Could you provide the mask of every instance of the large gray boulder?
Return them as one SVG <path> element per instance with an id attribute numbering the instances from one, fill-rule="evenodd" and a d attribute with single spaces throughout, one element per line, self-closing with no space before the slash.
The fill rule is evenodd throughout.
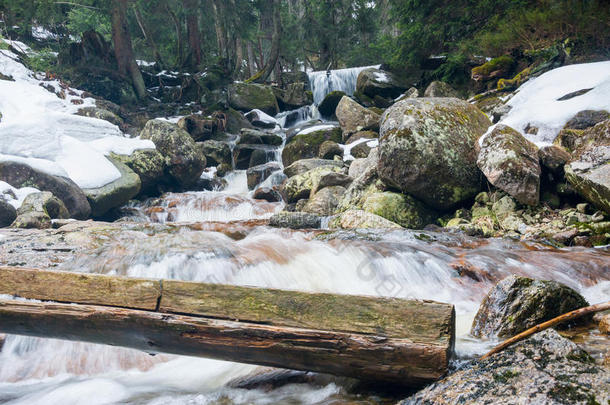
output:
<path id="1" fill-rule="evenodd" d="M 276 97 L 271 87 L 259 84 L 251 83 L 235 83 L 229 86 L 228 93 L 228 100 L 231 107 L 239 111 L 248 112 L 255 109 L 259 109 L 269 115 L 274 116 L 279 113 L 279 108 Z"/>
<path id="2" fill-rule="evenodd" d="M 286 85 L 285 89 L 273 88 L 280 107 L 284 110 L 293 110 L 305 106 L 311 105 L 313 102 L 313 96 L 312 92 L 308 90 L 308 84 L 305 82 L 297 82 Z"/>
<path id="3" fill-rule="evenodd" d="M 512 275 L 495 285 L 484 299 L 473 322 L 471 332 L 473 336 L 484 338 L 495 337 L 511 337 L 538 324 L 568 312 L 588 305 L 587 301 L 576 291 L 562 284 L 552 281 L 536 280 L 524 277 L 519 277 Z"/>
<path id="4" fill-rule="evenodd" d="M 520 133 L 510 127 L 503 125 L 497 125 L 483 140 L 477 161 L 478 166 L 491 184 L 507 193 L 523 204 L 535 206 L 539 203 L 540 193 L 540 182 L 541 168 L 539 163 L 538 150 L 537 146 L 523 137 Z"/>
<path id="5" fill-rule="evenodd" d="M 87 197 L 91 206 L 93 217 L 101 217 L 113 208 L 119 207 L 125 204 L 139 193 L 141 189 L 141 181 L 138 175 L 134 172 L 126 165 L 120 161 L 111 157 L 109 159 L 119 171 L 121 175 L 120 178 L 104 186 L 97 188 L 83 190 Z"/>
<path id="6" fill-rule="evenodd" d="M 325 97 L 322 101 L 318 106 L 318 110 L 320 114 L 324 117 L 331 117 L 335 116 L 335 113 L 338 105 L 341 100 L 347 94 L 342 91 L 333 91 L 328 94 Z"/>
<path id="7" fill-rule="evenodd" d="M 579 146 L 572 154 L 573 158 L 571 162 L 564 167 L 566 177 L 568 181 L 577 191 L 581 195 L 590 202 L 610 215 L 610 119 L 584 131 L 579 142 Z"/>
<path id="8" fill-rule="evenodd" d="M 536 334 L 482 361 L 475 360 L 466 365 L 462 365 L 459 370 L 440 381 L 433 384 L 400 403 L 401 405 L 432 404 L 454 405 L 463 404 L 495 404 L 518 405 L 526 404 L 573 405 L 606 404 L 610 399 L 610 371 L 606 368 L 596 365 L 591 356 L 572 342 L 562 337 L 555 330 L 548 330 Z"/>
<path id="9" fill-rule="evenodd" d="M 375 214 L 395 223 L 410 229 L 421 229 L 434 221 L 434 214 L 415 198 L 398 193 L 387 191 L 383 192 L 374 192 L 366 196 L 363 203 L 363 207 L 364 211 Z"/>
<path id="10" fill-rule="evenodd" d="M 69 218 L 69 213 L 63 202 L 53 195 L 51 192 L 45 191 L 46 192 L 41 192 L 29 194 L 24 200 L 21 206 L 17 211 L 18 216 L 31 212 L 41 212 L 47 215 L 51 219 L 65 219 Z"/>
<path id="11" fill-rule="evenodd" d="M 17 217 L 17 213 L 15 208 L 10 204 L 2 198 L 0 196 L 0 228 L 10 226 Z"/>
<path id="12" fill-rule="evenodd" d="M 292 177 L 301 174 L 318 167 L 325 166 L 335 166 L 339 168 L 343 167 L 343 162 L 336 161 L 324 159 L 318 159 L 314 158 L 312 159 L 304 159 L 296 161 L 284 169 L 284 174 L 288 177 Z"/>
<path id="13" fill-rule="evenodd" d="M 457 92 L 448 84 L 444 82 L 440 81 L 432 81 L 426 89 L 424 93 L 424 97 L 450 97 L 455 98 L 459 97 Z"/>
<path id="14" fill-rule="evenodd" d="M 339 173 L 343 169 L 332 165 L 328 165 L 315 168 L 304 173 L 289 178 L 282 187 L 287 200 L 290 203 L 294 203 L 301 199 L 309 198 L 312 190 L 319 182 L 321 178 L 330 173 Z"/>
<path id="15" fill-rule="evenodd" d="M 187 132 L 176 125 L 165 121 L 155 119 L 148 121 L 140 135 L 142 139 L 148 139 L 152 140 L 158 150 L 165 158 L 168 173 L 177 184 L 179 186 L 184 188 L 195 184 L 201 175 L 206 165 L 206 160 L 201 150 L 192 138 Z"/>
<path id="16" fill-rule="evenodd" d="M 336 109 L 336 115 L 343 132 L 343 140 L 347 139 L 354 133 L 365 130 L 378 130 L 381 118 L 380 115 L 373 111 L 364 107 L 349 97 L 344 96 L 339 103 Z"/>
<path id="17" fill-rule="evenodd" d="M 487 117 L 477 108 L 467 102 L 454 98 L 420 98 L 400 100 L 385 112 L 381 121 L 378 172 L 379 176 L 385 183 L 417 198 L 430 206 L 440 210 L 448 210 L 463 202 L 472 198 L 481 190 L 482 176 L 476 164 L 475 146 L 479 137 L 484 134 L 491 123 Z"/>
<path id="18" fill-rule="evenodd" d="M 8 183 L 17 188 L 32 187 L 42 191 L 49 191 L 63 202 L 68 210 L 72 218 L 79 219 L 88 219 L 91 213 L 91 208 L 86 196 L 82 190 L 69 178 L 55 176 L 42 172 L 22 163 L 12 162 L 0 162 L 0 180 Z"/>
<path id="19" fill-rule="evenodd" d="M 258 184 L 262 183 L 266 179 L 273 173 L 281 170 L 281 166 L 276 162 L 270 162 L 249 168 L 246 173 L 247 177 L 247 184 L 249 190 L 254 190 Z"/>
<path id="20" fill-rule="evenodd" d="M 375 68 L 370 68 L 362 71 L 357 78 L 356 92 L 361 93 L 369 97 L 373 98 L 377 96 L 394 99 L 399 96 L 411 86 L 404 80 L 389 72 Z"/>
<path id="21" fill-rule="evenodd" d="M 291 138 L 287 143 L 282 152 L 282 160 L 285 167 L 287 167 L 298 160 L 307 159 L 318 157 L 321 145 L 326 141 L 341 142 L 341 128 L 329 126 L 320 126 L 318 131 L 314 126 L 311 130 L 305 130 Z"/>
<path id="22" fill-rule="evenodd" d="M 342 213 L 330 221 L 329 227 L 332 229 L 402 229 L 401 226 L 375 214 L 361 210 L 349 210 Z"/>
<path id="23" fill-rule="evenodd" d="M 345 190 L 345 188 L 341 186 L 329 186 L 322 189 L 313 195 L 307 202 L 302 211 L 322 216 L 329 216 L 333 214 Z"/>
<path id="24" fill-rule="evenodd" d="M 129 156 L 123 155 L 116 155 L 112 154 L 112 158 L 119 160 L 128 166 L 131 170 L 137 174 L 141 182 L 141 193 L 148 195 L 152 195 L 157 193 L 159 188 L 158 186 L 169 182 L 168 176 L 165 175 L 166 163 L 165 158 L 155 149 L 147 149 L 143 150 L 138 150 Z"/>

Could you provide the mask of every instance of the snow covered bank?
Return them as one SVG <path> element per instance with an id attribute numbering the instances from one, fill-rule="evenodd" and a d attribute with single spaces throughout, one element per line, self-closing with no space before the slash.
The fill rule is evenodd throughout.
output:
<path id="1" fill-rule="evenodd" d="M 155 148 L 151 141 L 126 138 L 117 126 L 103 120 L 73 115 L 82 107 L 95 106 L 95 101 L 90 98 L 82 98 L 82 92 L 74 89 L 65 89 L 66 97 L 62 100 L 55 94 L 45 89 L 40 85 L 51 86 L 57 90 L 61 89 L 59 81 L 53 80 L 43 80 L 44 76 L 33 73 L 18 61 L 17 55 L 9 51 L 0 50 L 0 73 L 12 77 L 14 81 L 0 80 L 0 112 L 2 116 L 0 123 L 0 161 L 19 161 L 51 174 L 69 177 L 81 188 L 98 188 L 119 178 L 121 174 L 105 156 L 111 152 L 122 154 L 131 154 L 134 150 Z"/>
<path id="2" fill-rule="evenodd" d="M 551 144 L 560 131 L 571 118 L 579 112 L 585 110 L 605 110 L 610 111 L 610 61 L 594 63 L 571 65 L 555 69 L 527 82 L 519 88 L 517 94 L 507 103 L 511 108 L 510 112 L 499 122 L 520 131 L 526 138 L 540 146 Z M 526 134 L 527 126 L 539 128 L 536 134 Z M 582 90 L 588 90 L 586 93 L 574 96 L 570 94 Z"/>

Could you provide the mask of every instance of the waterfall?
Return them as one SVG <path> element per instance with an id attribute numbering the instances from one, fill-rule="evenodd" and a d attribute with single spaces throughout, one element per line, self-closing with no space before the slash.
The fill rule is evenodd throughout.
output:
<path id="1" fill-rule="evenodd" d="M 380 64 L 375 66 L 371 66 L 359 67 L 335 70 L 330 70 L 330 76 L 327 75 L 327 71 L 317 71 L 309 73 L 309 79 L 314 98 L 314 104 L 319 105 L 327 94 L 333 91 L 342 91 L 351 96 L 355 92 L 358 75 L 364 70 L 370 68 L 379 68 Z"/>

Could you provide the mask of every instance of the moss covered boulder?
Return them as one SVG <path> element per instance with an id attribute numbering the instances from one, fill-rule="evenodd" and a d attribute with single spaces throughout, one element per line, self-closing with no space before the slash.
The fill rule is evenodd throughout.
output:
<path id="1" fill-rule="evenodd" d="M 157 150 L 165 159 L 168 173 L 179 188 L 183 188 L 195 184 L 201 175 L 206 165 L 206 159 L 201 150 L 201 149 L 187 132 L 176 125 L 162 120 L 150 120 L 145 126 L 140 135 L 142 139 L 151 139 L 155 145 Z"/>
<path id="2" fill-rule="evenodd" d="M 343 132 L 343 139 L 346 140 L 354 133 L 365 130 L 378 130 L 381 118 L 381 116 L 375 112 L 362 106 L 352 99 L 350 97 L 344 96 L 339 103 L 336 110 L 336 115 Z"/>
<path id="3" fill-rule="evenodd" d="M 296 82 L 285 85 L 287 86 L 283 89 L 275 88 L 273 90 L 277 98 L 280 109 L 285 110 L 293 110 L 305 106 L 311 105 L 313 102 L 313 95 L 311 91 L 309 91 L 307 82 Z"/>
<path id="4" fill-rule="evenodd" d="M 311 191 L 324 175 L 334 172 L 338 173 L 342 171 L 341 168 L 334 166 L 321 166 L 308 171 L 304 173 L 289 178 L 282 187 L 288 203 L 294 203 L 300 200 L 309 198 Z"/>
<path id="5" fill-rule="evenodd" d="M 483 139 L 477 161 L 478 166 L 492 185 L 506 192 L 523 204 L 535 206 L 539 203 L 540 193 L 540 180 L 541 168 L 539 163 L 538 150 L 537 146 L 526 139 L 518 132 L 510 127 L 503 125 L 497 125 L 490 134 L 487 134 Z"/>
<path id="6" fill-rule="evenodd" d="M 70 217 L 69 213 L 63 202 L 52 194 L 52 192 L 44 192 L 34 193 L 27 196 L 16 213 L 20 216 L 30 212 L 42 212 L 52 219 L 66 219 Z"/>
<path id="7" fill-rule="evenodd" d="M 302 210 L 302 211 L 323 216 L 330 216 L 334 213 L 339 202 L 346 189 L 341 186 L 329 186 L 322 189 L 313 195 L 307 202 Z"/>
<path id="8" fill-rule="evenodd" d="M 482 176 L 476 164 L 475 146 L 479 137 L 484 134 L 491 123 L 481 111 L 467 102 L 453 98 L 420 98 L 418 99 L 406 99 L 395 104 L 384 113 L 381 124 L 378 169 L 379 177 L 387 184 L 415 197 L 419 200 L 438 210 L 447 210 L 473 197 L 481 190 Z"/>
<path id="9" fill-rule="evenodd" d="M 313 127 L 300 132 L 289 140 L 282 152 L 283 165 L 287 167 L 298 160 L 314 158 L 319 156 L 320 148 L 323 143 L 327 141 L 332 141 L 338 143 L 342 141 L 341 128 L 330 125 Z"/>
<path id="10" fill-rule="evenodd" d="M 471 78 L 475 81 L 486 82 L 491 80 L 495 80 L 508 77 L 515 65 L 515 61 L 510 55 L 505 55 L 491 59 L 482 65 L 476 67 L 471 70 Z"/>
<path id="11" fill-rule="evenodd" d="M 332 229 L 402 229 L 401 226 L 382 217 L 372 213 L 361 210 L 348 210 L 339 215 L 331 220 L 329 226 Z"/>
<path id="12" fill-rule="evenodd" d="M 576 149 L 572 154 L 573 158 L 571 162 L 564 167 L 566 178 L 576 191 L 587 200 L 610 215 L 610 119 L 595 126 L 584 131 Z"/>
<path id="13" fill-rule="evenodd" d="M 424 97 L 455 97 L 455 98 L 459 97 L 458 92 L 448 84 L 444 82 L 440 81 L 434 81 L 429 84 L 424 93 Z"/>
<path id="14" fill-rule="evenodd" d="M 155 149 L 150 149 L 146 150 L 136 150 L 133 154 L 128 156 L 120 155 L 112 155 L 112 157 L 119 160 L 125 164 L 133 171 L 137 174 L 141 181 L 141 193 L 145 195 L 155 195 L 158 191 L 158 186 L 162 184 L 166 184 L 169 180 L 165 172 L 166 166 L 165 158 Z"/>
<path id="15" fill-rule="evenodd" d="M 248 112 L 255 109 L 261 110 L 267 114 L 274 116 L 279 113 L 279 108 L 276 97 L 271 87 L 259 84 L 251 83 L 235 83 L 229 86 L 228 93 L 228 100 L 231 107 L 239 111 Z"/>
<path id="16" fill-rule="evenodd" d="M 426 208 L 423 204 L 412 197 L 397 193 L 388 191 L 384 192 L 376 192 L 367 196 L 363 204 L 363 209 L 368 212 L 378 215 L 388 220 L 410 229 L 421 229 L 426 225 L 434 221 L 434 216 L 432 212 Z"/>
<path id="17" fill-rule="evenodd" d="M 124 123 L 123 119 L 116 114 L 109 110 L 97 107 L 85 107 L 78 110 L 76 114 L 82 116 L 104 120 L 118 126 L 123 125 Z"/>
<path id="18" fill-rule="evenodd" d="M 289 166 L 284 169 L 284 174 L 288 177 L 292 177 L 301 174 L 318 167 L 325 166 L 334 166 L 339 168 L 343 167 L 343 163 L 336 161 L 324 159 L 304 159 L 295 162 Z"/>
<path id="19" fill-rule="evenodd" d="M 357 92 L 365 95 L 371 98 L 375 98 L 377 96 L 394 99 L 400 95 L 411 86 L 411 85 L 401 78 L 392 73 L 376 68 L 370 68 L 364 70 L 358 75 L 356 89 Z"/>
<path id="20" fill-rule="evenodd" d="M 206 159 L 206 163 L 210 166 L 218 166 L 224 164 L 231 166 L 232 164 L 232 155 L 231 148 L 228 142 L 219 141 L 213 140 L 209 140 L 199 144 Z"/>
<path id="21" fill-rule="evenodd" d="M 499 282 L 488 294 L 483 301 L 473 322 L 471 333 L 475 337 L 487 338 L 497 336 L 503 338 L 511 337 L 538 324 L 579 308 L 589 305 L 585 299 L 577 292 L 569 287 L 553 281 L 542 281 L 513 275 Z"/>
<path id="22" fill-rule="evenodd" d="M 325 97 L 322 101 L 318 106 L 318 110 L 323 117 L 334 117 L 336 109 L 340 101 L 347 94 L 341 91 L 333 91 L 328 94 Z"/>

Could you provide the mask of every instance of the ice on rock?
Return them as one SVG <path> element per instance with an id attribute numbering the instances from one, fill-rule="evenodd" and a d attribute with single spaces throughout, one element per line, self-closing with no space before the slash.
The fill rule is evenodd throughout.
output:
<path id="1" fill-rule="evenodd" d="M 610 111 L 610 61 L 593 63 L 570 65 L 552 70 L 527 82 L 518 89 L 517 94 L 507 103 L 511 108 L 510 112 L 498 123 L 510 126 L 519 131 L 529 140 L 540 146 L 551 144 L 560 131 L 571 118 L 579 112 L 585 110 L 605 110 Z M 571 93 L 587 89 L 592 89 L 584 94 L 563 100 L 559 100 Z M 524 131 L 528 125 L 539 129 L 536 134 L 528 134 Z M 489 134 L 493 127 L 488 130 Z"/>
<path id="2" fill-rule="evenodd" d="M 0 110 L 2 117 L 0 124 L 0 161 L 14 161 L 27 164 L 38 170 L 57 176 L 70 177 L 80 188 L 97 188 L 120 178 L 120 173 L 105 156 L 111 152 L 128 155 L 139 149 L 152 149 L 155 145 L 150 141 L 125 137 L 118 127 L 106 121 L 93 118 L 74 115 L 81 107 L 95 106 L 95 101 L 90 98 L 82 98 L 80 91 L 71 89 L 74 95 L 67 95 L 65 99 L 61 99 L 55 94 L 43 88 L 41 84 L 60 89 L 60 83 L 56 81 L 44 81 L 18 61 L 17 55 L 9 51 L 0 50 L 0 72 L 11 77 L 16 81 L 0 80 Z M 71 102 L 75 99 L 82 100 L 83 104 L 77 105 Z"/>

